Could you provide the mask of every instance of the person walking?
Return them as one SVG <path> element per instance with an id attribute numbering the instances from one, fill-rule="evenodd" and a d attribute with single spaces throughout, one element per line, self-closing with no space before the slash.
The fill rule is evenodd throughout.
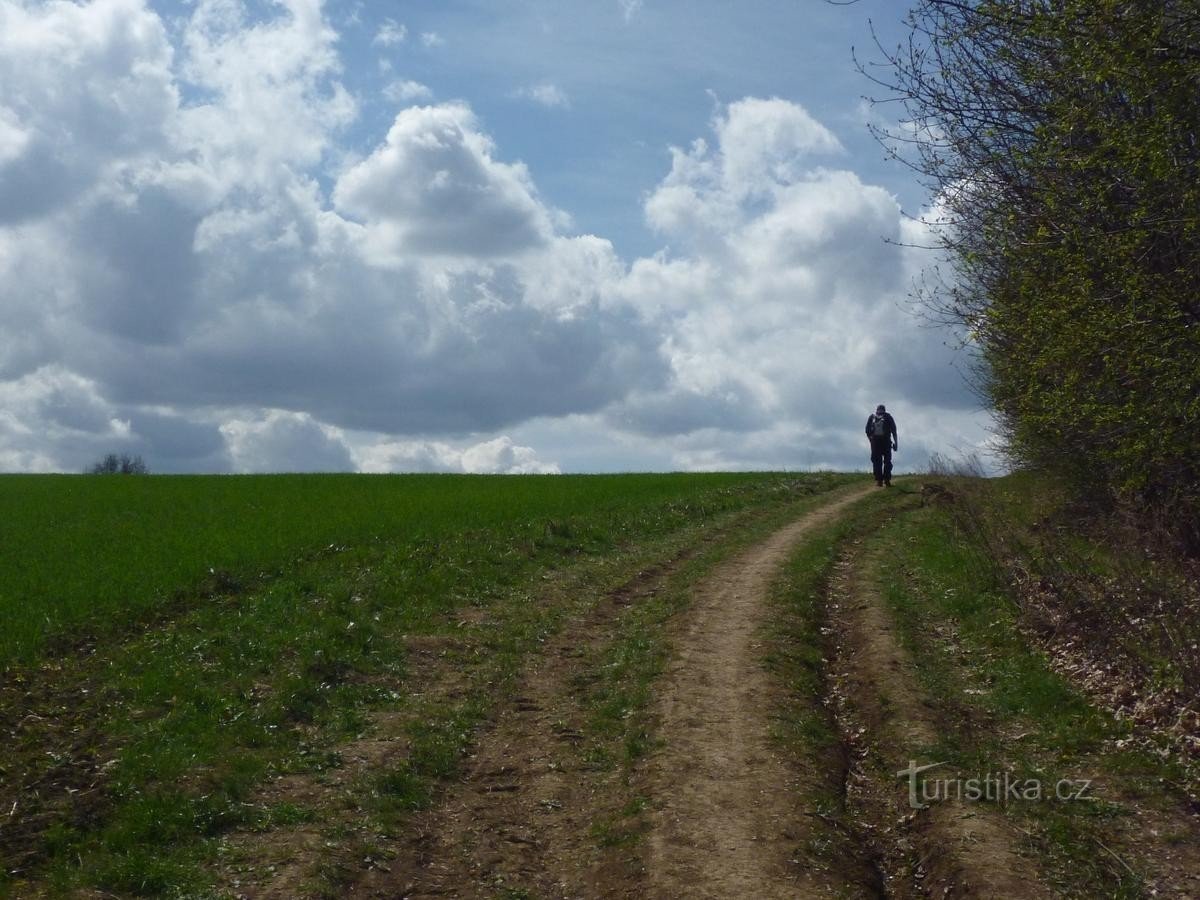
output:
<path id="1" fill-rule="evenodd" d="M 896 423 L 883 404 L 878 404 L 875 413 L 868 417 L 865 430 L 870 442 L 873 471 L 877 486 L 891 486 L 892 460 L 892 451 L 898 449 L 898 435 Z"/>

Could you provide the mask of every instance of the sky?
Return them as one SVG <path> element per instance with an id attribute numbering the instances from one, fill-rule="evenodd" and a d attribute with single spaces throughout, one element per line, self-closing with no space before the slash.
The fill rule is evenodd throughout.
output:
<path id="1" fill-rule="evenodd" d="M 913 284 L 936 263 L 922 219 L 934 198 L 870 136 L 868 122 L 896 128 L 897 108 L 863 102 L 873 89 L 853 58 L 877 59 L 871 27 L 886 47 L 904 38 L 902 0 L 743 0 L 448 0 L 351 2 L 311 0 L 0 0 L 0 471 L 79 471 L 108 452 L 140 454 L 153 472 L 412 471 L 527 473 L 667 470 L 869 468 L 864 420 L 883 402 L 899 424 L 898 469 L 923 468 L 932 452 L 952 456 L 991 447 L 990 420 L 968 385 L 969 356 L 954 333 L 931 326 L 912 307 Z"/>

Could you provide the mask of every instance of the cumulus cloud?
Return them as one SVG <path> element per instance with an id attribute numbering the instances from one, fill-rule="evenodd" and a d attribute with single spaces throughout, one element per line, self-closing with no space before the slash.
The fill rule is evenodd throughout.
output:
<path id="1" fill-rule="evenodd" d="M 494 439 L 459 448 L 441 441 L 380 441 L 365 445 L 355 453 L 360 471 L 377 473 L 394 472 L 435 472 L 481 474 L 559 474 L 560 470 L 556 463 L 540 460 L 532 447 L 517 445 L 505 434 Z"/>
<path id="2" fill-rule="evenodd" d="M 647 222 L 658 232 L 672 239 L 698 241 L 726 231 L 732 223 L 743 222 L 814 170 L 815 160 L 838 153 L 842 148 L 836 137 L 798 105 L 784 100 L 748 98 L 730 105 L 714 122 L 715 148 L 704 138 L 697 138 L 687 150 L 672 148 L 672 170 L 645 203 Z"/>
<path id="3" fill-rule="evenodd" d="M 51 212 L 74 199 L 100 179 L 121 178 L 124 169 L 137 160 L 152 160 L 168 146 L 167 126 L 179 100 L 172 75 L 172 49 L 161 21 L 137 0 L 99 0 L 83 5 L 60 3 L 32 6 L 7 0 L 0 7 L 0 226 L 26 221 Z"/>
<path id="4" fill-rule="evenodd" d="M 445 45 L 445 40 L 438 32 L 423 32 L 420 36 L 421 43 L 427 48 L 433 48 Z"/>
<path id="5" fill-rule="evenodd" d="M 671 170 L 644 202 L 648 224 L 671 241 L 671 250 L 635 262 L 620 288 L 624 297 L 657 323 L 672 374 L 666 387 L 634 390 L 606 413 L 613 426 L 672 441 L 679 464 L 684 468 L 763 467 L 806 458 L 806 465 L 845 464 L 861 454 L 858 420 L 881 399 L 895 409 L 941 410 L 923 424 L 934 428 L 933 441 L 972 430 L 973 402 L 951 365 L 955 355 L 943 345 L 946 334 L 922 329 L 902 308 L 912 278 L 926 260 L 900 242 L 911 235 L 893 196 L 848 171 L 826 167 L 842 150 L 835 136 L 797 105 L 780 99 L 747 99 L 730 105 L 714 119 L 711 138 L 698 138 L 687 150 L 673 149 Z M 912 442 L 905 452 L 922 454 L 920 443 Z M 825 449 L 815 456 L 806 446 Z"/>
<path id="6" fill-rule="evenodd" d="M 226 472 L 232 464 L 224 441 L 213 423 L 193 421 L 168 410 L 120 407 L 104 397 L 98 384 L 57 364 L 41 367 L 17 379 L 0 382 L 0 468 L 11 471 L 80 471 L 109 452 L 136 453 L 153 462 L 155 472 Z"/>
<path id="7" fill-rule="evenodd" d="M 332 195 L 337 209 L 367 225 L 365 237 L 379 259 L 421 255 L 489 257 L 511 255 L 546 244 L 553 232 L 552 215 L 540 201 L 526 167 L 495 160 L 493 142 L 479 130 L 474 114 L 465 104 L 458 103 L 404 109 L 398 114 L 382 147 L 340 177 Z"/>
<path id="8" fill-rule="evenodd" d="M 251 22 L 243 4 L 226 0 L 199 0 L 183 32 L 182 78 L 212 99 L 179 108 L 172 126 L 186 155 L 176 165 L 175 177 L 217 178 L 219 186 L 227 190 L 255 185 L 276 185 L 320 163 L 341 129 L 357 114 L 354 100 L 337 78 L 342 69 L 336 51 L 337 34 L 322 17 L 320 0 L 280 0 L 285 14 L 267 22 Z M 187 167 L 183 160 L 198 160 L 198 171 Z M 139 0 L 123 0 L 131 6 Z"/>
<path id="9" fill-rule="evenodd" d="M 271 471 L 282 472 L 331 472 L 350 471 L 355 468 L 350 452 L 340 431 L 317 422 L 308 414 L 271 410 L 264 417 L 253 419 L 233 419 L 220 425 L 220 431 L 227 441 L 236 471 L 243 472 Z"/>
<path id="10" fill-rule="evenodd" d="M 664 374 L 654 341 L 629 310 L 607 307 L 605 280 L 616 280 L 623 268 L 606 240 L 559 234 L 567 218 L 544 204 L 523 164 L 504 161 L 465 103 L 404 109 L 376 150 L 341 171 L 328 194 L 315 177 L 355 109 L 340 83 L 334 36 L 314 3 L 290 1 L 276 18 L 251 22 L 240 3 L 201 1 L 180 31 L 179 52 L 172 56 L 160 22 L 135 0 L 97 2 L 93 7 L 47 5 L 38 21 L 21 5 L 6 4 L 32 23 L 16 33 L 82 44 L 59 55 L 76 59 L 84 51 L 122 72 L 118 86 L 141 72 L 158 75 L 161 103 L 130 111 L 149 118 L 140 143 L 113 145 L 103 165 L 83 166 L 75 194 L 30 198 L 27 216 L 0 229 L 0 303 L 10 328 L 0 335 L 0 382 L 15 391 L 34 390 L 26 375 L 47 366 L 86 383 L 97 398 L 160 436 L 171 416 L 199 423 L 208 442 L 196 465 L 217 465 L 210 438 L 216 433 L 227 466 L 313 465 L 287 448 L 317 426 L 391 435 L 493 433 L 529 417 L 601 409 L 638 381 Z M 22 173 L 21 138 L 44 126 L 30 111 L 48 90 L 46 66 L 24 74 L 15 66 L 0 87 L 8 152 L 4 185 Z M 34 459 L 34 440 L 19 458 L 24 468 L 77 465 L 63 442 L 48 442 Z M 56 16 L 105 13 L 108 27 L 62 27 Z M 341 452 L 315 460 L 334 469 L 348 464 Z M 95 447 L 120 437 L 100 429 Z M 75 152 L 65 131 L 63 159 Z"/>
<path id="11" fill-rule="evenodd" d="M 905 404 L 924 409 L 922 425 L 941 435 L 962 427 L 965 395 L 942 370 L 941 336 L 916 330 L 896 307 L 919 265 L 910 251 L 883 241 L 904 229 L 894 198 L 834 164 L 842 153 L 836 137 L 794 102 L 747 98 L 721 110 L 708 134 L 672 154 L 670 169 L 645 202 L 646 220 L 667 245 L 658 254 L 626 264 L 603 237 L 572 233 L 569 218 L 545 202 L 526 166 L 506 157 L 467 103 L 429 103 L 400 110 L 374 146 L 352 156 L 343 139 L 359 108 L 343 84 L 336 35 L 317 0 L 280 0 L 264 18 L 237 0 L 198 0 L 171 30 L 142 0 L 35 4 L 0 0 L 0 350 L 0 467 L 77 470 L 104 452 L 141 452 L 157 471 L 325 470 L 556 471 L 519 429 L 530 421 L 586 423 L 608 446 L 681 467 L 784 465 L 806 447 L 826 447 L 815 459 L 844 465 L 861 413 L 883 398 L 902 417 Z M 394 103 L 430 101 L 426 86 L 400 80 L 387 90 Z"/>

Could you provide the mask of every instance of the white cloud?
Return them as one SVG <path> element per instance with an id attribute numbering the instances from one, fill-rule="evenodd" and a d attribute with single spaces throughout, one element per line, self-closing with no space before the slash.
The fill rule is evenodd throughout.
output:
<path id="1" fill-rule="evenodd" d="M 680 249 L 635 262 L 619 291 L 623 297 L 658 323 L 672 375 L 666 387 L 635 391 L 607 412 L 612 425 L 672 442 L 678 464 L 686 468 L 761 467 L 807 457 L 811 464 L 845 465 L 861 453 L 858 421 L 885 395 L 902 420 L 909 409 L 941 410 L 931 427 L 943 438 L 964 428 L 974 413 L 939 333 L 920 328 L 901 308 L 912 278 L 924 261 L 915 251 L 884 240 L 910 236 L 895 198 L 848 171 L 824 168 L 820 162 L 841 149 L 835 137 L 799 107 L 786 101 L 746 99 L 732 105 L 713 122 L 715 144 L 699 138 L 688 150 L 673 150 L 671 171 L 645 201 L 646 220 Z M 911 442 L 906 452 L 921 452 L 921 442 Z M 802 447 L 826 448 L 817 458 Z"/>
<path id="2" fill-rule="evenodd" d="M 618 0 L 618 4 L 621 10 L 625 22 L 630 22 L 644 6 L 644 0 Z"/>
<path id="3" fill-rule="evenodd" d="M 554 108 L 569 109 L 571 104 L 568 96 L 561 88 L 552 83 L 542 83 L 536 85 L 524 87 L 516 91 L 513 96 L 522 99 L 526 99 L 548 108 Z"/>
<path id="4" fill-rule="evenodd" d="M 465 472 L 480 474 L 496 473 L 513 474 L 559 474 L 559 469 L 556 464 L 543 462 L 537 459 L 535 451 L 531 447 L 517 446 L 505 435 L 493 440 L 475 445 L 465 450 L 462 455 L 462 465 Z"/>
<path id="5" fill-rule="evenodd" d="M 21 157 L 31 142 L 33 135 L 22 126 L 14 111 L 5 107 L 0 107 L 0 167 Z"/>
<path id="6" fill-rule="evenodd" d="M 423 32 L 420 36 L 421 43 L 427 48 L 431 48 L 444 46 L 445 42 L 444 38 L 436 32 Z"/>
<path id="7" fill-rule="evenodd" d="M 59 364 L 43 366 L 17 379 L 0 382 L 0 471 L 81 471 L 109 452 L 136 453 L 151 461 L 156 471 L 227 471 L 230 462 L 225 445 L 215 427 L 203 422 L 195 422 L 167 411 L 146 408 L 120 407 L 103 397 L 99 383 L 79 375 Z"/>
<path id="8" fill-rule="evenodd" d="M 31 5 L 5 0 L 0 5 L 0 225 L 28 220 L 60 208 L 102 179 L 119 178 L 130 157 L 153 158 L 169 145 L 165 129 L 179 99 L 171 76 L 172 50 L 160 20 L 135 0 L 100 0 L 84 5 L 65 3 Z"/>
<path id="9" fill-rule="evenodd" d="M 717 144 L 714 149 L 704 138 L 696 139 L 688 150 L 672 148 L 672 170 L 650 197 L 646 205 L 647 220 L 654 229 L 669 237 L 703 241 L 741 220 L 814 170 L 815 160 L 842 151 L 836 137 L 798 105 L 777 98 L 767 99 L 748 98 L 731 104 L 723 115 L 719 114 L 713 124 Z"/>
<path id="10" fill-rule="evenodd" d="M 237 0 L 200 0 L 171 32 L 141 0 L 33 4 L 0 0 L 0 370 L 0 467 L 79 469 L 104 452 L 141 452 L 154 470 L 425 469 L 444 471 L 550 471 L 577 455 L 527 436 L 521 423 L 571 422 L 562 435 L 677 466 L 779 465 L 805 450 L 817 461 L 857 460 L 858 418 L 880 399 L 932 436 L 963 429 L 965 403 L 937 333 L 920 331 L 896 308 L 919 264 L 913 252 L 879 239 L 910 235 L 891 196 L 847 171 L 824 167 L 841 152 L 836 138 L 799 106 L 778 99 L 738 101 L 720 112 L 706 138 L 673 153 L 670 171 L 645 201 L 646 219 L 670 246 L 628 266 L 603 237 L 571 233 L 569 220 L 545 202 L 526 166 L 504 155 L 466 103 L 406 107 L 366 155 L 352 155 L 344 139 L 359 110 L 341 81 L 336 35 L 315 0 L 281 0 L 264 20 Z M 393 102 L 429 100 L 423 84 L 397 81 Z"/>
<path id="11" fill-rule="evenodd" d="M 378 473 L 393 472 L 441 472 L 479 474 L 557 474 L 561 471 L 556 463 L 541 461 L 533 448 L 516 444 L 505 434 L 491 440 L 460 448 L 438 441 L 381 441 L 365 445 L 355 453 L 361 471 Z"/>
<path id="12" fill-rule="evenodd" d="M 354 465 L 350 451 L 340 430 L 319 423 L 307 414 L 272 410 L 263 416 L 252 419 L 233 419 L 221 425 L 220 430 L 228 443 L 236 472 L 337 472 L 354 470 Z"/>
<path id="13" fill-rule="evenodd" d="M 319 0 L 283 0 L 285 14 L 267 22 L 251 23 L 243 6 L 232 0 L 200 0 L 183 32 L 182 76 L 214 98 L 180 110 L 173 127 L 180 137 L 181 148 L 198 161 L 205 174 L 217 176 L 225 189 L 244 190 L 248 185 L 277 184 L 317 165 L 332 146 L 337 132 L 357 115 L 354 100 L 337 79 L 342 69 L 336 53 L 337 35 L 321 16 Z"/>
<path id="14" fill-rule="evenodd" d="M 424 84 L 411 80 L 394 80 L 384 88 L 383 94 L 389 100 L 396 103 L 410 103 L 415 101 L 430 100 L 433 96 L 432 90 Z"/>
<path id="15" fill-rule="evenodd" d="M 546 245 L 553 230 L 552 215 L 540 202 L 525 166 L 496 161 L 493 142 L 480 131 L 472 111 L 462 103 L 403 109 L 397 116 L 384 145 L 339 178 L 333 194 L 336 209 L 363 222 L 368 228 L 364 237 L 377 260 L 416 255 L 491 257 L 511 255 Z"/>
<path id="16" fill-rule="evenodd" d="M 390 47 L 398 45 L 404 42 L 407 36 L 407 29 L 405 25 L 387 17 L 382 23 L 372 40 L 372 44 L 385 47 Z"/>

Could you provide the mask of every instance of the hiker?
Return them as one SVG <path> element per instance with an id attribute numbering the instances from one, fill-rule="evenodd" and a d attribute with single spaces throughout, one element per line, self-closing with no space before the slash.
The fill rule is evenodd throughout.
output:
<path id="1" fill-rule="evenodd" d="M 898 435 L 895 420 L 887 411 L 883 404 L 878 404 L 875 413 L 868 417 L 865 431 L 870 441 L 873 471 L 877 486 L 891 486 L 892 460 L 892 450 L 898 450 Z"/>

